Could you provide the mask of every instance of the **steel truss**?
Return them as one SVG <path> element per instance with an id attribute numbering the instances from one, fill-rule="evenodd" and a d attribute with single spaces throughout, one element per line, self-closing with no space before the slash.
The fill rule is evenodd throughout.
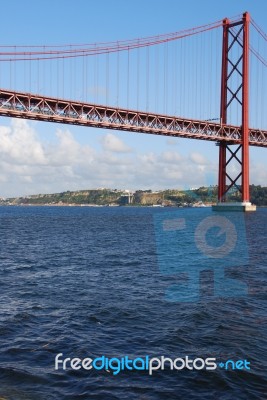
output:
<path id="1" fill-rule="evenodd" d="M 15 92 L 0 89 L 0 115 L 10 117 L 21 118 L 92 127 L 102 128 L 168 136 L 177 137 L 181 137 L 219 142 L 238 145 L 242 143 L 242 131 L 241 127 L 216 123 L 209 121 L 192 120 L 178 117 L 118 108 L 86 103 L 48 97 L 26 93 Z M 267 147 L 267 131 L 255 129 L 250 129 L 249 136 L 249 145 Z"/>

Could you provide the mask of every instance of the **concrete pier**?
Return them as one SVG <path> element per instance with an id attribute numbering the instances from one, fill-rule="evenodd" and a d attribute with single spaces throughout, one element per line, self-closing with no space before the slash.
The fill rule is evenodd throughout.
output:
<path id="1" fill-rule="evenodd" d="M 217 203 L 217 205 L 213 205 L 212 208 L 213 211 L 218 211 L 223 212 L 234 211 L 249 212 L 256 211 L 256 205 L 254 205 L 249 202 L 239 202 L 233 203 L 235 202 L 229 203 L 225 203 L 227 202 L 223 203 Z"/>

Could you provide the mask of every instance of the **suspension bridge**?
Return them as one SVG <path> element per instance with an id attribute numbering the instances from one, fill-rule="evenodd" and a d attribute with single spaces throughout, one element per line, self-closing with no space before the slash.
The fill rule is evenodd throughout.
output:
<path id="1" fill-rule="evenodd" d="M 247 12 L 242 15 L 178 32 L 142 38 L 112 42 L 57 45 L 12 45 L 0 46 L 0 116 L 11 117 L 142 133 L 211 141 L 215 142 L 219 150 L 218 204 L 214 208 L 218 210 L 233 210 L 252 211 L 256 209 L 250 202 L 249 187 L 249 146 L 267 147 L 267 138 L 265 105 L 266 99 L 267 36 Z M 240 202 L 231 204 L 226 197 L 234 190 L 240 193 Z"/>

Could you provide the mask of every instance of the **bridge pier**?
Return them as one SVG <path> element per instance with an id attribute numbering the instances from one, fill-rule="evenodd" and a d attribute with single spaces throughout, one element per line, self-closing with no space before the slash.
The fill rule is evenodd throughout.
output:
<path id="1" fill-rule="evenodd" d="M 226 212 L 230 211 L 234 211 L 247 212 L 256 211 L 256 205 L 254 205 L 249 202 L 223 202 L 219 203 L 218 201 L 217 205 L 213 205 L 212 208 L 213 211 Z"/>

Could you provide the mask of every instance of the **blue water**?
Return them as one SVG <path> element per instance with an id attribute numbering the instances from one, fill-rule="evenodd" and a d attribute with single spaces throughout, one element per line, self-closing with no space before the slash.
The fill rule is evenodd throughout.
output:
<path id="1" fill-rule="evenodd" d="M 228 265 L 227 274 L 245 284 L 248 292 L 239 297 L 233 291 L 222 296 L 214 295 L 212 270 L 203 271 L 199 282 L 199 299 L 184 301 L 179 296 L 168 298 L 168 290 L 175 283 L 179 286 L 181 278 L 176 271 L 162 270 L 162 253 L 166 248 L 158 239 L 158 217 L 180 218 L 190 222 L 213 216 L 211 209 L 174 209 L 167 213 L 164 208 L 134 208 L 40 207 L 0 207 L 0 264 L 1 284 L 0 341 L 0 396 L 7 400 L 128 399 L 148 400 L 167 399 L 224 399 L 267 399 L 266 350 L 267 216 L 267 209 L 260 209 L 255 213 L 238 216 L 244 237 L 239 244 L 240 262 L 238 266 Z M 194 357 L 214 357 L 219 360 L 244 359 L 250 361 L 250 370 L 226 370 L 218 368 L 214 371 L 166 370 L 155 371 L 151 377 L 146 371 L 123 371 L 116 376 L 110 371 L 54 370 L 55 355 L 62 352 L 67 357 L 120 357 L 167 356 L 172 358 L 189 356 Z M 185 283 L 188 266 L 199 261 L 194 248 L 193 232 L 180 231 L 173 251 L 184 267 Z"/>

